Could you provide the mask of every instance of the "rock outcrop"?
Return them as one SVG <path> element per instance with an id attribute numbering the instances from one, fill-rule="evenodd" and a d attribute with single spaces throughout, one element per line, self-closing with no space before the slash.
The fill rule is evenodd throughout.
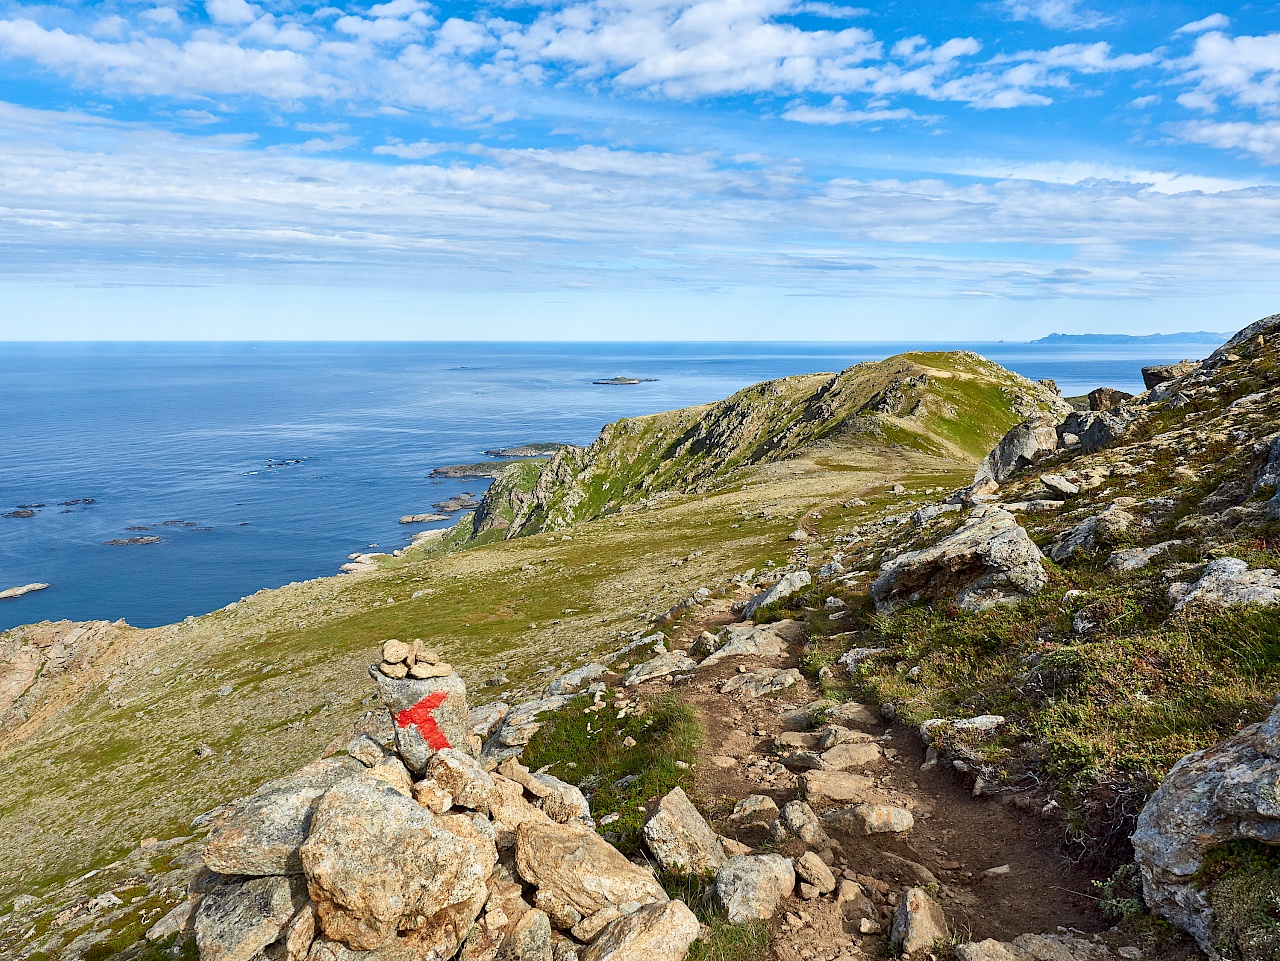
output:
<path id="1" fill-rule="evenodd" d="M 1193 583 L 1177 582 L 1170 586 L 1168 596 L 1176 611 L 1247 606 L 1273 606 L 1280 603 L 1280 573 L 1268 568 L 1250 569 L 1245 561 L 1227 556 L 1214 561 L 1207 565 L 1199 579 Z"/>
<path id="2" fill-rule="evenodd" d="M 1194 881 L 1209 852 L 1239 838 L 1275 845 L 1280 843 L 1280 706 L 1264 722 L 1247 727 L 1236 735 L 1208 749 L 1188 755 L 1176 764 L 1140 813 L 1132 840 L 1148 907 L 1192 934 L 1207 952 L 1213 949 L 1213 918 L 1205 890 Z"/>
<path id="3" fill-rule="evenodd" d="M 743 617 L 749 619 L 761 608 L 793 594 L 812 583 L 812 578 L 808 571 L 802 570 L 787 573 L 774 584 L 766 590 L 752 598 L 743 609 Z"/>
<path id="4" fill-rule="evenodd" d="M 975 473 L 974 484 L 979 485 L 987 482 L 1002 483 L 1024 468 L 1032 465 L 1057 448 L 1059 441 L 1056 417 L 1042 416 L 1024 422 L 1011 429 L 988 454 Z"/>
<path id="5" fill-rule="evenodd" d="M 395 723 L 395 733 L 373 731 L 352 739 L 350 756 L 317 761 L 295 774 L 274 781 L 220 811 L 207 839 L 202 857 L 210 870 L 198 877 L 187 903 L 155 925 L 155 938 L 192 928 L 202 961 L 447 961 L 494 961 L 498 956 L 526 961 L 632 961 L 637 958 L 682 961 L 699 930 L 698 921 L 683 903 L 671 901 L 651 870 L 633 863 L 593 830 L 589 805 L 579 789 L 546 773 L 531 772 L 511 757 L 482 766 L 469 750 L 448 745 L 467 724 L 465 684 L 454 674 L 424 678 L 388 676 L 383 666 L 405 666 L 404 647 L 416 655 L 421 648 L 389 642 L 371 673 Z M 647 826 L 645 840 L 674 866 L 711 872 L 725 861 L 721 842 L 679 789 L 667 796 Z M 428 724 L 451 699 L 459 715 Z M 426 701 L 429 708 L 406 720 L 400 716 Z"/>
<path id="6" fill-rule="evenodd" d="M 994 604 L 1015 602 L 1040 591 L 1047 582 L 1040 550 L 1008 511 L 993 506 L 974 509 L 967 521 L 954 533 L 921 550 L 902 554 L 885 563 L 870 590 L 878 612 L 890 612 L 905 604 L 925 598 L 954 597 L 963 609 L 980 609 Z"/>

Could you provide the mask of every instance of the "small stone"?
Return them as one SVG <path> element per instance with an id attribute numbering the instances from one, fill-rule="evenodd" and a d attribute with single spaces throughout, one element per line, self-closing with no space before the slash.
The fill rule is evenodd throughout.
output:
<path id="1" fill-rule="evenodd" d="M 901 833 L 913 829 L 914 819 L 910 811 L 893 805 L 869 803 L 860 803 L 844 808 L 840 808 L 826 813 L 822 819 L 825 824 L 854 833 L 868 835 L 879 833 Z"/>
<path id="2" fill-rule="evenodd" d="M 795 869 L 798 876 L 815 888 L 818 895 L 830 893 L 835 890 L 836 884 L 835 878 L 830 869 L 814 851 L 808 851 L 795 862 Z"/>
<path id="3" fill-rule="evenodd" d="M 949 937 L 943 909 L 922 888 L 911 888 L 906 891 L 896 910 L 890 936 L 892 942 L 900 947 L 905 954 L 933 948 L 936 943 Z"/>
<path id="4" fill-rule="evenodd" d="M 415 663 L 408 671 L 408 676 L 417 679 L 424 679 L 445 677 L 453 673 L 451 665 L 442 662 L 433 664 L 423 661 Z"/>
<path id="5" fill-rule="evenodd" d="M 385 640 L 382 646 L 382 659 L 385 664 L 396 664 L 408 661 L 413 652 L 409 645 L 395 639 Z"/>
<path id="6" fill-rule="evenodd" d="M 780 901 L 792 892 L 795 886 L 795 872 L 792 860 L 775 854 L 740 856 L 728 860 L 718 871 L 715 886 L 716 896 L 725 909 L 730 923 L 740 923 L 753 920 L 766 920 L 772 917 Z"/>
<path id="7" fill-rule="evenodd" d="M 397 679 L 403 679 L 409 674 L 409 668 L 403 663 L 393 663 L 383 662 L 380 666 L 381 672 L 389 677 Z"/>
<path id="8" fill-rule="evenodd" d="M 452 807 L 453 801 L 452 795 L 433 779 L 428 778 L 413 784 L 413 797 L 421 805 L 436 814 L 442 814 L 446 812 Z"/>

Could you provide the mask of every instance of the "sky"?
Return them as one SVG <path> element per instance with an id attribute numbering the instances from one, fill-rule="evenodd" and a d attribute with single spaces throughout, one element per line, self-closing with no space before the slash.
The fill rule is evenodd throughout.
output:
<path id="1" fill-rule="evenodd" d="M 1280 309 L 1280 4 L 1116 3 L 1056 0 L 845 4 L 820 0 L 525 0 L 304 4 L 277 0 L 108 0 L 36 4 L 0 0 L 0 339 L 757 339 L 780 340 L 1023 339 L 1056 332 L 1232 330 Z"/>

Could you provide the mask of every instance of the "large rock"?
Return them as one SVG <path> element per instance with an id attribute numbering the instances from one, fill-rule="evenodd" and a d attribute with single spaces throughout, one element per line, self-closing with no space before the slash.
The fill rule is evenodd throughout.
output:
<path id="1" fill-rule="evenodd" d="M 902 554 L 884 564 L 870 591 L 879 612 L 892 612 L 904 604 L 928 597 L 954 597 L 964 609 L 972 610 L 1022 599 L 1041 590 L 1047 582 L 1040 550 L 1008 511 L 993 506 L 974 509 L 966 523 L 954 533 L 923 549 Z"/>
<path id="2" fill-rule="evenodd" d="M 428 763 L 427 772 L 430 777 L 450 794 L 454 804 L 473 810 L 487 813 L 495 787 L 493 780 L 470 754 L 452 748 L 448 748 L 435 753 Z"/>
<path id="3" fill-rule="evenodd" d="M 581 825 L 527 822 L 516 829 L 516 862 L 521 878 L 539 888 L 547 888 L 562 902 L 570 905 L 585 918 L 609 904 L 666 902 L 668 896 L 651 872 L 632 863 L 594 831 Z"/>
<path id="4" fill-rule="evenodd" d="M 983 461 L 975 473 L 974 484 L 980 485 L 993 482 L 1000 485 L 1020 470 L 1031 465 L 1058 447 L 1058 436 L 1055 419 L 1047 417 L 1037 417 L 1016 426 L 1009 431 Z"/>
<path id="5" fill-rule="evenodd" d="M 580 955 L 581 961 L 682 961 L 699 933 L 700 925 L 693 913 L 683 902 L 677 900 L 665 903 L 651 904 L 630 915 L 624 916 L 610 923 Z"/>
<path id="6" fill-rule="evenodd" d="M 901 833 L 911 830 L 914 826 L 914 819 L 910 811 L 895 805 L 863 802 L 847 807 L 834 809 L 823 815 L 822 823 L 834 829 L 842 830 L 855 834 L 868 835 L 884 833 Z"/>
<path id="7" fill-rule="evenodd" d="M 455 674 L 434 678 L 418 679 L 389 677 L 375 665 L 369 668 L 383 702 L 394 720 L 397 750 L 405 764 L 415 773 L 424 772 L 431 757 L 436 751 L 451 748 L 468 751 L 470 725 L 465 683 Z"/>
<path id="8" fill-rule="evenodd" d="M 776 693 L 803 681 L 803 677 L 798 669 L 792 668 L 783 670 L 768 670 L 738 674 L 725 681 L 720 688 L 720 694 L 737 694 L 739 698 L 754 698 Z"/>
<path id="9" fill-rule="evenodd" d="M 622 686 L 629 687 L 666 677 L 678 673 L 683 673 L 695 670 L 698 664 L 683 651 L 669 651 L 650 660 L 636 665 L 629 670 L 622 681 Z"/>
<path id="10" fill-rule="evenodd" d="M 795 887 L 794 861 L 775 854 L 737 856 L 726 861 L 718 871 L 715 886 L 716 897 L 723 906 L 731 923 L 740 923 L 755 920 L 767 920 L 773 916 L 781 899 L 789 895 Z"/>
<path id="11" fill-rule="evenodd" d="M 749 622 L 730 625 L 721 632 L 721 642 L 715 651 L 701 662 L 702 667 L 712 666 L 730 657 L 745 656 L 768 658 L 780 656 L 786 651 L 788 642 L 794 641 L 803 636 L 804 626 L 799 622 L 789 618 L 759 626 Z"/>
<path id="12" fill-rule="evenodd" d="M 1087 394 L 1091 411 L 1104 411 L 1112 409 L 1131 399 L 1134 395 L 1124 391 L 1100 386 Z"/>
<path id="13" fill-rule="evenodd" d="M 865 802 L 877 797 L 876 783 L 870 778 L 863 775 L 839 771 L 813 770 L 800 775 L 805 798 L 812 803 L 819 804 L 829 803 L 846 804 Z"/>
<path id="14" fill-rule="evenodd" d="M 1095 451 L 1112 445 L 1128 432 L 1138 417 L 1138 410 L 1121 406 L 1108 410 L 1070 413 L 1058 428 L 1058 436 L 1061 444 L 1083 452 Z M 1075 444 L 1068 445 L 1068 434 L 1077 439 Z"/>
<path id="15" fill-rule="evenodd" d="M 306 904 L 307 888 L 300 877 L 262 877 L 220 885 L 204 896 L 195 915 L 194 926 L 196 942 L 202 961 L 249 961 L 265 948 L 279 939 L 290 921 Z"/>
<path id="16" fill-rule="evenodd" d="M 1109 545 L 1132 527 L 1136 520 L 1133 514 L 1121 508 L 1112 506 L 1094 516 L 1090 517 L 1057 535 L 1047 549 L 1048 556 L 1056 563 L 1062 564 L 1078 552 L 1091 552 L 1100 547 Z"/>
<path id="17" fill-rule="evenodd" d="M 945 915 L 941 907 L 922 888 L 910 888 L 904 894 L 896 910 L 890 934 L 891 941 L 900 947 L 905 954 L 932 949 L 935 943 L 948 937 Z"/>
<path id="18" fill-rule="evenodd" d="M 1166 382 L 1194 372 L 1200 367 L 1200 361 L 1184 360 L 1175 364 L 1146 366 L 1141 369 L 1145 387 L 1150 390 Z"/>
<path id="19" fill-rule="evenodd" d="M 1208 749 L 1185 756 L 1173 768 L 1140 813 L 1132 840 L 1148 907 L 1192 934 L 1206 951 L 1212 949 L 1211 914 L 1205 891 L 1194 882 L 1207 853 L 1236 839 L 1250 839 L 1273 845 L 1280 844 L 1280 706 L 1264 722 L 1247 727 L 1236 735 Z"/>
<path id="20" fill-rule="evenodd" d="M 659 801 L 657 808 L 643 825 L 642 832 L 649 849 L 664 870 L 690 874 L 713 874 L 726 859 L 717 836 L 691 802 L 681 788 L 677 787 Z"/>
<path id="21" fill-rule="evenodd" d="M 399 932 L 447 931 L 457 950 L 488 896 L 486 881 L 498 857 L 493 841 L 475 832 L 463 837 L 444 827 L 466 822 L 465 818 L 443 819 L 431 814 L 425 807 L 370 778 L 348 781 L 327 792 L 315 810 L 311 835 L 301 851 L 309 891 L 325 936 L 357 948 L 374 949 L 390 944 Z"/>
<path id="22" fill-rule="evenodd" d="M 789 596 L 806 587 L 812 583 L 812 578 L 807 570 L 788 572 L 778 581 L 766 590 L 751 598 L 745 606 L 742 612 L 744 618 L 749 619 L 761 608 Z"/>
<path id="23" fill-rule="evenodd" d="M 604 664 L 592 663 L 577 669 L 559 677 L 548 686 L 548 694 L 555 696 L 573 694 L 609 673 L 609 669 Z"/>
<path id="24" fill-rule="evenodd" d="M 574 695 L 556 695 L 521 703 L 510 710 L 498 731 L 485 746 L 485 755 L 492 755 L 502 753 L 512 754 L 519 753 L 518 749 L 527 744 L 542 726 L 541 715 L 557 711 L 571 700 Z"/>
<path id="25" fill-rule="evenodd" d="M 339 783 L 363 772 L 365 767 L 353 758 L 335 758 L 315 761 L 293 774 L 268 782 L 250 796 L 233 802 L 215 819 L 203 851 L 203 862 L 211 870 L 221 874 L 254 876 L 301 874 L 303 869 L 299 851 L 308 836 L 315 807 L 323 794 Z"/>
<path id="26" fill-rule="evenodd" d="M 1011 942 L 1002 942 L 991 939 L 957 945 L 955 955 L 956 961 L 1115 961 L 1116 956 L 1104 941 L 1078 937 L 1066 931 L 1051 935 L 1021 934 Z M 1120 957 L 1144 957 L 1138 951 Z"/>
<path id="27" fill-rule="evenodd" d="M 1243 606 L 1273 606 L 1280 603 L 1280 575 L 1274 569 L 1262 568 L 1250 570 L 1246 561 L 1227 557 L 1218 559 L 1208 564 L 1200 578 L 1194 583 L 1175 583 L 1169 587 L 1169 599 L 1174 605 L 1175 611 Z"/>

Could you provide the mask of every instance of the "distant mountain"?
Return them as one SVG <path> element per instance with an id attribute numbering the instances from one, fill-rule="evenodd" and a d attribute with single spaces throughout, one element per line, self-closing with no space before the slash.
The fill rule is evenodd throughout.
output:
<path id="1" fill-rule="evenodd" d="M 1054 333 L 1030 342 L 1034 344 L 1141 344 L 1186 343 L 1219 345 L 1231 336 L 1229 333 L 1199 331 L 1167 334 L 1134 335 L 1122 334 L 1070 334 Z"/>

